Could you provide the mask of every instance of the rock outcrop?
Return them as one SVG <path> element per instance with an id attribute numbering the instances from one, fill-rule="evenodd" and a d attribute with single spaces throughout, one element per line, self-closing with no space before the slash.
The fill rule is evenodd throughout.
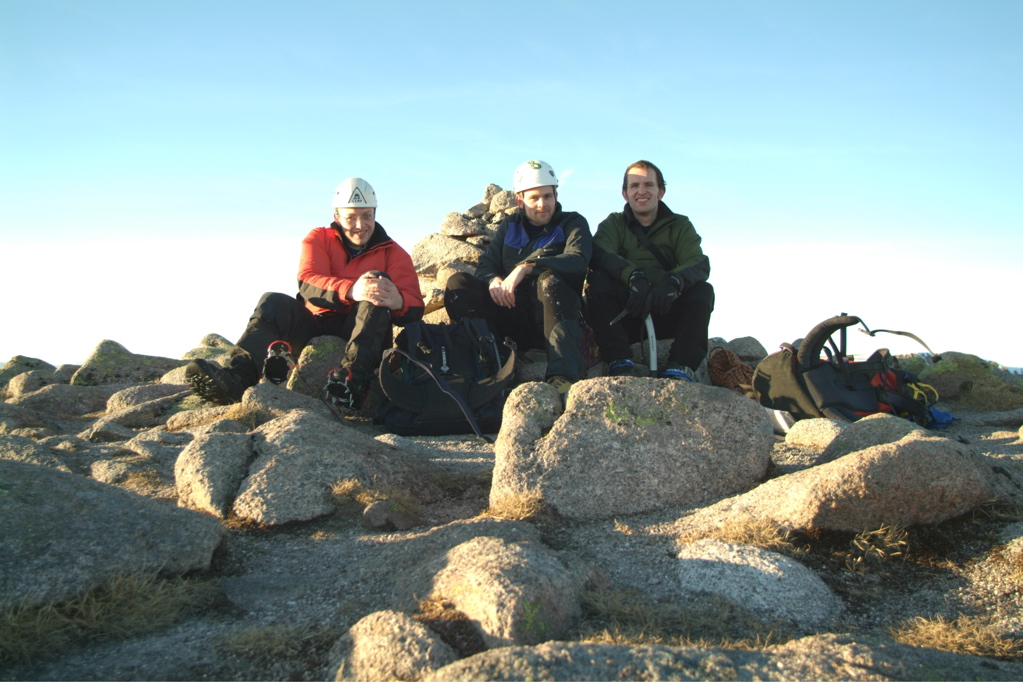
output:
<path id="1" fill-rule="evenodd" d="M 77 597 L 116 575 L 143 572 L 182 573 L 209 568 L 213 552 L 225 533 L 220 523 L 206 515 L 154 501 L 113 486 L 37 464 L 0 460 L 0 518 L 4 518 L 4 531 L 0 537 L 0 585 L 5 599 L 24 604 L 40 604 Z"/>
<path id="2" fill-rule="evenodd" d="M 572 386 L 564 414 L 560 414 L 560 399 L 552 387 L 541 383 L 527 383 L 514 390 L 506 404 L 504 422 L 495 450 L 496 461 L 490 501 L 496 509 L 513 504 L 516 498 L 535 498 L 566 517 L 587 519 L 637 513 L 672 506 L 698 505 L 751 488 L 765 476 L 774 439 L 765 413 L 755 402 L 726 389 L 670 380 L 616 377 L 587 380 Z"/>

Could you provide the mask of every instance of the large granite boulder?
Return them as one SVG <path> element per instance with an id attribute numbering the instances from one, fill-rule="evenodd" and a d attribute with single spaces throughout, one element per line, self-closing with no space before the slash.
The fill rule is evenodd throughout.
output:
<path id="1" fill-rule="evenodd" d="M 479 628 L 488 647 L 532 644 L 563 637 L 582 617 L 581 597 L 584 587 L 595 577 L 592 569 L 578 561 L 554 552 L 541 543 L 511 542 L 495 537 L 477 537 L 453 548 L 440 560 L 426 565 L 426 570 L 435 573 L 429 598 L 449 601 Z"/>
<path id="2" fill-rule="evenodd" d="M 942 400 L 955 400 L 974 409 L 986 411 L 1007 411 L 1023 407 L 1023 377 L 1012 374 L 995 363 L 986 361 L 974 355 L 957 352 L 947 352 L 940 355 L 941 359 L 920 372 L 920 380 L 936 389 Z"/>
<path id="3" fill-rule="evenodd" d="M 432 276 L 436 274 L 438 268 L 454 260 L 477 262 L 483 250 L 464 241 L 448 236 L 433 233 L 417 243 L 413 248 L 412 257 L 416 271 L 421 276 Z"/>
<path id="4" fill-rule="evenodd" d="M 829 624 L 843 609 L 841 600 L 813 571 L 792 559 L 756 546 L 732 544 L 713 539 L 705 539 L 682 545 L 679 552 L 678 576 L 682 589 L 687 592 L 718 595 L 755 614 L 766 622 L 785 621 L 795 624 L 806 631 Z"/>
<path id="5" fill-rule="evenodd" d="M 52 372 L 56 369 L 54 366 L 40 359 L 19 355 L 15 355 L 0 368 L 0 390 L 4 389 L 10 380 L 14 377 L 22 373 L 35 370 L 42 370 Z"/>
<path id="6" fill-rule="evenodd" d="M 898 441 L 870 446 L 824 464 L 769 480 L 751 491 L 699 510 L 676 524 L 683 535 L 734 523 L 767 522 L 782 528 L 813 532 L 820 529 L 855 532 L 891 525 L 935 524 L 958 516 L 997 495 L 990 483 L 990 463 L 966 444 L 913 430 Z M 844 436 L 854 425 L 841 432 Z"/>
<path id="7" fill-rule="evenodd" d="M 30 393 L 9 399 L 8 403 L 22 407 L 47 416 L 63 418 L 82 416 L 88 414 L 104 412 L 108 401 L 113 394 L 126 386 L 121 384 L 92 386 L 61 384 L 50 384 Z"/>
<path id="8" fill-rule="evenodd" d="M 162 572 L 176 574 L 208 568 L 214 551 L 224 534 L 220 522 L 210 516 L 157 501 L 80 476 L 24 462 L 0 461 L 0 516 L 5 522 L 0 538 L 0 593 L 5 601 L 39 604 L 66 599 L 86 592 L 114 576 L 142 572 Z"/>
<path id="9" fill-rule="evenodd" d="M 220 518 L 226 518 L 232 502 L 254 456 L 251 435 L 244 433 L 211 431 L 197 436 L 182 450 L 175 463 L 174 473 L 179 505 L 207 513 Z"/>
<path id="10" fill-rule="evenodd" d="M 111 384 L 135 384 L 158 380 L 165 374 L 175 368 L 187 364 L 184 360 L 136 354 L 129 351 L 119 343 L 109 340 L 104 340 L 97 345 L 83 364 L 72 377 L 70 383 L 79 386 L 91 386 Z"/>
<path id="11" fill-rule="evenodd" d="M 428 463 L 381 442 L 330 417 L 303 410 L 294 410 L 262 425 L 253 432 L 253 449 L 255 457 L 233 503 L 234 515 L 258 523 L 271 525 L 311 519 L 333 512 L 338 505 L 332 493 L 332 485 L 350 478 L 372 488 L 392 488 L 419 500 L 434 499 L 439 493 L 435 470 Z"/>
<path id="12" fill-rule="evenodd" d="M 604 377 L 577 382 L 571 389 L 563 415 L 559 397 L 551 386 L 534 382 L 516 387 L 506 403 L 502 427 L 495 448 L 495 469 L 490 498 L 491 506 L 497 509 L 521 498 L 536 498 L 566 517 L 589 519 L 649 511 L 666 507 L 697 505 L 748 490 L 765 477 L 774 440 L 766 413 L 757 403 L 726 389 L 666 379 Z"/>
<path id="13" fill-rule="evenodd" d="M 551 642 L 532 647 L 505 647 L 484 652 L 458 661 L 423 676 L 424 682 L 491 680 L 737 680 L 816 680 L 842 682 L 850 680 L 968 680 L 1017 680 L 1023 667 L 1017 663 L 900 644 L 876 637 L 851 634 L 811 636 L 758 650 L 657 646 L 628 646 Z"/>
<path id="14" fill-rule="evenodd" d="M 388 610 L 371 613 L 359 620 L 334 648 L 342 660 L 338 665 L 334 679 L 340 681 L 369 681 L 389 682 L 393 680 L 416 680 L 426 673 L 440 668 L 457 660 L 457 653 L 422 623 L 403 613 Z"/>

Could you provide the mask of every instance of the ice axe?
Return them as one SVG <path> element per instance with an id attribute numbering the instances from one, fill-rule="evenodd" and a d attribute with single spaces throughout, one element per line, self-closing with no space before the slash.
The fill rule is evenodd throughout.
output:
<path id="1" fill-rule="evenodd" d="M 648 314 L 645 319 L 645 323 L 647 334 L 649 368 L 652 376 L 657 370 L 657 351 L 655 331 L 652 316 Z M 623 309 L 608 325 L 612 326 L 622 320 L 627 314 L 627 309 Z"/>

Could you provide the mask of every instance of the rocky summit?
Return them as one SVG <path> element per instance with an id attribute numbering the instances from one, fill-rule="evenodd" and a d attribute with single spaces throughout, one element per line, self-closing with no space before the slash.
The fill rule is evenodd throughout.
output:
<path id="1" fill-rule="evenodd" d="M 344 339 L 321 337 L 306 347 L 286 386 L 260 383 L 229 407 L 202 403 L 183 380 L 190 359 L 223 360 L 232 343 L 211 333 L 177 359 L 140 355 L 104 339 L 81 367 L 16 355 L 0 369 L 0 680 L 74 680 L 262 679 L 332 680 L 647 679 L 900 680 L 1023 679 L 1023 384 L 1003 368 L 965 352 L 945 352 L 937 363 L 913 357 L 901 361 L 941 393 L 938 408 L 958 418 L 945 430 L 926 430 L 893 415 L 875 415 L 850 424 L 811 418 L 779 431 L 764 408 L 739 392 L 712 385 L 705 363 L 692 383 L 638 376 L 606 378 L 599 364 L 563 398 L 544 382 L 544 355 L 525 352 L 494 443 L 474 436 L 403 437 L 383 432 L 370 418 L 382 395 L 376 387 L 359 416 L 344 418 L 320 399 L 321 379 L 339 361 Z M 452 273 L 471 269 L 503 216 L 516 208 L 510 192 L 491 184 L 478 204 L 453 214 L 412 250 L 432 322 L 444 321 L 443 284 Z M 754 367 L 768 352 L 752 335 L 712 341 Z"/>

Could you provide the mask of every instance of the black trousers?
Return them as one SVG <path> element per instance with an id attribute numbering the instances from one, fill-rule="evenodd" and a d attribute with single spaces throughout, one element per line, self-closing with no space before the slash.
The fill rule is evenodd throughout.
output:
<path id="1" fill-rule="evenodd" d="M 261 297 L 242 335 L 231 353 L 227 366 L 253 384 L 259 380 L 268 348 L 274 342 L 280 340 L 289 342 L 296 360 L 311 338 L 323 335 L 332 335 L 348 339 L 341 366 L 351 368 L 355 382 L 369 382 L 384 350 L 392 345 L 391 310 L 365 302 L 357 302 L 348 314 L 326 315 L 313 315 L 301 301 L 289 295 L 270 292 Z"/>
<path id="2" fill-rule="evenodd" d="M 582 298 L 557 274 L 548 270 L 535 277 L 528 277 L 515 289 L 515 306 L 509 309 L 494 303 L 487 285 L 469 273 L 456 273 L 448 279 L 445 292 L 445 308 L 452 321 L 458 321 L 465 317 L 483 317 L 497 335 L 510 337 L 522 349 L 544 349 L 548 359 L 547 376 L 562 375 L 574 381 L 585 377 L 586 370 L 582 347 Z"/>
<path id="3" fill-rule="evenodd" d="M 713 287 L 707 282 L 701 282 L 685 289 L 674 302 L 666 315 L 652 315 L 657 339 L 673 339 L 668 358 L 668 364 L 698 368 L 707 355 L 709 322 L 715 300 Z M 591 270 L 587 279 L 586 300 L 587 320 L 599 348 L 601 360 L 608 362 L 632 357 L 630 345 L 641 340 L 644 321 L 636 317 L 627 316 L 612 326 L 610 322 L 624 309 L 629 293 L 629 289 L 603 270 Z"/>

